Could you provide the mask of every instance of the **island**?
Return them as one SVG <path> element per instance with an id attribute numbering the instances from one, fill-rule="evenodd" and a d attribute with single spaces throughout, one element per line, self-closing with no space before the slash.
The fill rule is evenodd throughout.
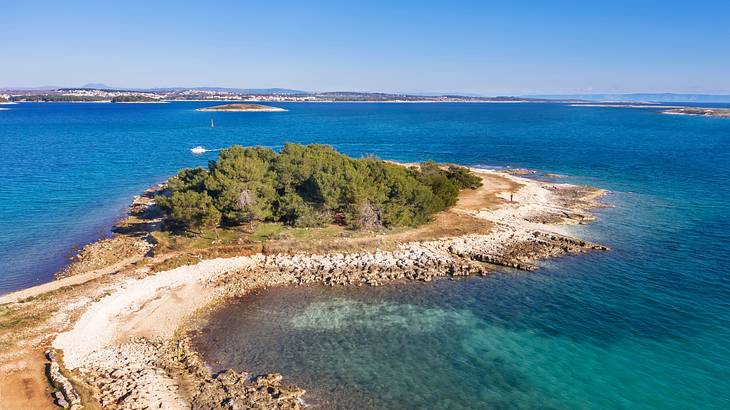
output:
<path id="1" fill-rule="evenodd" d="M 702 116 L 717 117 L 726 118 L 730 118 L 730 109 L 726 108 L 715 108 L 693 107 L 679 107 L 662 111 L 663 114 L 680 115 Z"/>
<path id="2" fill-rule="evenodd" d="M 257 104 L 223 104 L 225 105 L 220 105 L 202 108 L 197 109 L 197 111 L 210 112 L 282 112 L 287 110 L 282 108 L 263 105 Z"/>
<path id="3" fill-rule="evenodd" d="M 0 296 L 0 345 L 6 354 L 0 356 L 0 386 L 5 404 L 12 408 L 27 408 L 31 396 L 39 406 L 55 403 L 65 408 L 202 408 L 303 409 L 306 392 L 276 373 L 250 374 L 239 369 L 212 374 L 190 342 L 190 335 L 200 330 L 208 315 L 239 299 L 278 286 L 305 286 L 312 283 L 333 286 L 380 286 L 406 281 L 456 280 L 467 275 L 487 276 L 501 269 L 535 271 L 541 259 L 608 249 L 604 246 L 567 235 L 561 225 L 589 223 L 595 219 L 590 212 L 605 191 L 591 187 L 557 183 L 539 178 L 547 175 L 529 170 L 512 173 L 429 162 L 402 164 L 371 157 L 351 158 L 328 146 L 287 144 L 278 152 L 268 148 L 235 146 L 221 151 L 219 158 L 204 168 L 183 169 L 165 183 L 151 187 L 132 201 L 128 215 L 115 226 L 113 236 L 84 246 L 54 282 Z"/>
<path id="4" fill-rule="evenodd" d="M 713 117 L 730 118 L 730 108 L 718 108 L 698 107 L 671 105 L 661 105 L 644 102 L 640 103 L 572 103 L 567 105 L 574 107 L 594 107 L 617 108 L 640 108 L 660 110 L 659 112 L 663 114 L 676 115 L 704 116 Z"/>

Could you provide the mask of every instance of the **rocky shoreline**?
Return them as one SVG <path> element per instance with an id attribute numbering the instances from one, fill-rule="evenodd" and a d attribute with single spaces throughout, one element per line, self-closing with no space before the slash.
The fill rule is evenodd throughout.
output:
<path id="1" fill-rule="evenodd" d="M 323 284 L 332 286 L 361 285 L 378 286 L 387 282 L 401 279 L 429 281 L 436 277 L 479 275 L 485 276 L 494 269 L 489 265 L 498 265 L 528 271 L 537 270 L 535 262 L 541 259 L 559 256 L 568 253 L 581 253 L 593 250 L 608 250 L 603 246 L 553 233 L 537 231 L 519 233 L 508 229 L 498 228 L 498 232 L 488 235 L 470 235 L 451 239 L 405 244 L 395 251 L 389 252 L 384 251 L 319 255 L 295 254 L 257 255 L 252 257 L 254 263 L 238 272 L 220 277 L 218 283 L 226 288 L 227 295 L 237 296 L 244 295 L 252 290 L 251 278 L 271 277 L 265 286 L 288 284 L 292 285 Z M 254 281 L 253 288 L 260 286 L 258 281 Z"/>
<path id="2" fill-rule="evenodd" d="M 691 107 L 674 107 L 676 108 L 668 109 L 661 112 L 664 114 L 677 115 L 700 116 L 712 117 L 725 118 L 730 118 L 730 109 L 722 108 Z"/>
<path id="3" fill-rule="evenodd" d="M 479 235 L 404 245 L 398 250 L 390 252 L 381 251 L 349 254 L 314 255 L 298 254 L 254 255 L 250 264 L 211 279 L 210 285 L 219 290 L 218 305 L 228 299 L 273 286 L 319 284 L 334 286 L 366 285 L 377 286 L 400 280 L 430 281 L 437 277 L 452 277 L 474 275 L 487 275 L 498 265 L 533 271 L 537 260 L 565 254 L 607 249 L 602 246 L 556 234 L 535 231 L 524 237 L 504 229 L 494 236 Z M 85 359 L 80 371 L 105 408 L 132 409 L 155 408 L 186 408 L 201 409 L 224 408 L 298 409 L 303 407 L 304 389 L 282 384 L 282 376 L 278 374 L 252 375 L 231 370 L 213 375 L 192 348 L 185 334 L 178 332 L 175 338 L 150 340 L 138 337 L 123 344 L 98 351 Z"/>
<path id="4" fill-rule="evenodd" d="M 185 332 L 204 322 L 207 313 L 233 299 L 271 287 L 316 284 L 335 286 L 377 286 L 404 280 L 430 281 L 435 278 L 474 275 L 486 276 L 498 266 L 533 272 L 541 259 L 608 249 L 601 245 L 574 238 L 561 231 L 560 225 L 586 223 L 594 219 L 588 210 L 601 205 L 596 201 L 605 191 L 565 184 L 556 185 L 497 172 L 479 171 L 484 178 L 497 178 L 501 185 L 457 206 L 451 212 L 480 220 L 491 227 L 488 232 L 400 243 L 394 248 L 352 252 L 278 252 L 214 259 L 155 273 L 143 265 L 133 267 L 129 276 L 119 278 L 106 287 L 94 288 L 98 296 L 77 301 L 86 307 L 82 314 L 52 341 L 53 351 L 58 353 L 59 374 L 66 374 L 81 393 L 64 393 L 64 400 L 73 397 L 96 401 L 104 408 L 119 409 L 168 408 L 212 409 L 258 408 L 295 409 L 303 407 L 304 389 L 286 385 L 279 374 L 252 375 L 231 370 L 213 375 L 190 345 Z M 82 272 L 96 267 L 95 250 L 109 247 L 103 241 L 92 245 L 77 261 L 84 269 L 73 267 L 68 272 Z M 142 215 L 150 210 L 150 194 L 136 199 L 131 214 Z M 131 249 L 135 259 L 151 250 L 147 245 L 127 243 L 122 235 L 121 250 Z M 129 232 L 140 232 L 135 239 L 149 244 L 149 230 L 137 230 L 133 223 L 124 223 Z M 141 221 L 126 220 L 143 224 L 160 223 L 152 217 Z"/>

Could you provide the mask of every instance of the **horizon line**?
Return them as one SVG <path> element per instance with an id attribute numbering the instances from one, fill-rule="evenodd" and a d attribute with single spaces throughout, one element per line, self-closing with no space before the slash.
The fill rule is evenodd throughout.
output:
<path id="1" fill-rule="evenodd" d="M 470 91 L 396 91 L 343 89 L 323 90 L 306 90 L 302 88 L 282 87 L 283 86 L 261 87 L 217 86 L 204 85 L 190 86 L 157 86 L 147 87 L 125 86 L 112 86 L 102 83 L 89 83 L 79 86 L 63 86 L 53 85 L 31 86 L 1 86 L 0 91 L 46 91 L 64 89 L 88 89 L 130 91 L 146 91 L 170 89 L 198 89 L 202 88 L 216 90 L 247 90 L 251 91 L 278 90 L 296 91 L 308 94 L 327 93 L 354 93 L 433 96 L 454 95 L 476 97 L 499 97 L 503 96 L 526 97 L 558 96 L 599 95 L 614 95 L 618 96 L 644 94 L 663 95 L 696 95 L 719 96 L 730 96 L 730 91 L 596 91 L 524 92 L 498 93 L 489 93 Z"/>

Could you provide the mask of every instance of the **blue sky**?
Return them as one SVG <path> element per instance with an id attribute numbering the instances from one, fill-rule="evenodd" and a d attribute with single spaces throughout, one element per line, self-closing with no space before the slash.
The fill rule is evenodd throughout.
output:
<path id="1" fill-rule="evenodd" d="M 544 93 L 667 92 L 730 93 L 730 1 L 617 1 L 370 1 L 364 2 L 284 1 L 168 1 L 48 1 L 1 0 L 0 86 L 78 85 L 93 82 L 132 87 L 182 86 L 283 87 L 317 91 L 348 90 L 405 92 L 464 92 L 490 95 Z"/>

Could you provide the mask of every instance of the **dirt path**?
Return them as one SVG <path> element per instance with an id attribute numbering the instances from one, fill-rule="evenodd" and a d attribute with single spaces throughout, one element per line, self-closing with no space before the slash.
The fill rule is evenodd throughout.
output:
<path id="1" fill-rule="evenodd" d="M 14 303 L 68 286 L 81 284 L 105 275 L 113 274 L 126 267 L 143 259 L 142 255 L 125 259 L 113 265 L 104 268 L 60 279 L 4 295 L 0 297 L 0 305 L 8 303 Z"/>

